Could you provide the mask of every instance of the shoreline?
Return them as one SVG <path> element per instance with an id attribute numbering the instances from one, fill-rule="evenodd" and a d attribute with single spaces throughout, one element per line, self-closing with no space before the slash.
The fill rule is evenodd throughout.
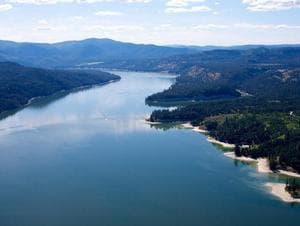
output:
<path id="1" fill-rule="evenodd" d="M 281 183 L 266 183 L 265 186 L 270 192 L 273 196 L 275 196 L 284 202 L 289 203 L 300 203 L 300 199 L 296 199 L 291 196 L 290 193 L 285 190 L 285 184 Z"/>
<path id="2" fill-rule="evenodd" d="M 179 125 L 186 129 L 192 129 L 192 131 L 204 134 L 208 134 L 209 132 L 209 131 L 204 129 L 200 129 L 198 126 L 194 126 L 190 123 L 184 123 Z M 225 148 L 229 148 L 231 149 L 235 147 L 235 146 L 236 145 L 227 143 L 217 140 L 214 138 L 210 136 L 207 136 L 207 141 L 211 143 L 220 145 Z"/>
<path id="3" fill-rule="evenodd" d="M 270 170 L 268 160 L 265 158 L 260 158 L 256 159 L 244 156 L 239 157 L 235 156 L 234 152 L 227 152 L 223 154 L 230 158 L 241 161 L 250 162 L 256 162 L 257 164 L 257 169 L 259 173 L 272 173 L 293 177 L 300 178 L 300 174 L 291 171 L 283 170 L 279 170 L 276 172 L 272 172 L 274 171 Z M 207 136 L 207 141 L 211 143 L 219 145 L 225 148 L 228 148 L 233 149 L 235 146 L 235 144 L 232 144 L 220 141 L 210 136 Z M 190 123 L 184 123 L 179 125 L 183 126 L 182 127 L 187 129 L 191 129 L 195 132 L 204 133 L 204 134 L 209 132 L 209 131 L 201 129 L 198 128 L 200 127 L 194 126 Z M 250 146 L 248 145 L 242 145 L 242 147 L 246 148 Z"/>
<path id="4" fill-rule="evenodd" d="M 214 138 L 210 136 L 208 136 L 207 139 L 207 141 L 211 143 L 220 145 L 225 148 L 228 148 L 233 149 L 235 146 L 235 144 L 226 143 L 221 141 L 219 141 Z"/>
<path id="5" fill-rule="evenodd" d="M 94 88 L 94 87 L 107 85 L 121 80 L 121 78 L 117 79 L 113 79 L 105 82 L 93 84 L 91 85 L 86 85 L 73 88 L 68 90 L 69 89 L 64 89 L 56 92 L 52 94 L 45 96 L 39 96 L 30 98 L 25 105 L 20 108 L 22 108 L 26 107 L 33 103 L 34 103 L 40 99 L 50 97 L 54 95 L 66 93 L 70 93 L 86 89 Z"/>
<path id="6" fill-rule="evenodd" d="M 182 123 L 184 124 L 180 124 L 180 126 L 186 129 L 192 129 L 192 131 L 200 133 L 204 133 L 204 134 L 209 132 L 209 131 L 202 129 L 201 130 L 198 126 L 194 126 L 190 123 Z"/>
<path id="7" fill-rule="evenodd" d="M 81 86 L 77 87 L 67 90 L 64 89 L 51 94 L 46 96 L 39 96 L 30 98 L 26 103 L 21 106 L 17 108 L 0 112 L 0 120 L 1 120 L 11 115 L 12 114 L 14 114 L 19 111 L 35 103 L 41 99 L 51 97 L 57 95 L 66 93 L 67 94 L 71 94 L 69 93 L 75 92 L 86 89 L 89 89 L 94 87 L 107 85 L 112 83 L 117 82 L 121 80 L 121 78 L 117 78 L 119 79 L 112 79 L 108 81 L 100 83 L 89 85 Z"/>
<path id="8" fill-rule="evenodd" d="M 267 158 L 260 158 L 256 159 L 249 157 L 243 156 L 237 157 L 233 151 L 229 151 L 231 152 L 225 152 L 224 155 L 225 156 L 234 160 L 243 161 L 241 162 L 255 163 L 256 165 L 256 169 L 258 173 L 283 175 L 287 176 L 300 178 L 300 174 L 293 172 L 282 170 L 276 171 L 278 172 L 273 172 L 269 167 L 269 163 Z M 285 184 L 281 183 L 273 183 L 269 182 L 265 184 L 265 185 L 268 189 L 270 193 L 274 196 L 287 203 L 296 203 L 294 202 L 300 203 L 300 199 L 294 199 L 285 189 Z M 211 136 L 207 136 L 207 141 L 211 143 L 219 145 L 225 148 L 228 148 L 233 149 L 235 146 L 235 144 L 231 144 L 219 141 Z M 185 129 L 190 129 L 195 132 L 204 133 L 202 134 L 207 134 L 209 131 L 198 128 L 200 127 L 194 126 L 190 123 L 183 123 L 179 125 Z M 243 145 L 243 147 L 250 147 L 247 145 Z M 159 122 L 155 122 L 159 124 L 161 123 Z"/>
<path id="9" fill-rule="evenodd" d="M 225 156 L 232 159 L 251 163 L 256 163 L 256 168 L 258 173 L 271 174 L 278 174 L 297 177 L 300 177 L 300 174 L 295 173 L 281 170 L 277 171 L 279 172 L 274 172 L 269 169 L 269 166 L 268 159 L 264 158 L 255 159 L 248 157 L 243 156 L 239 157 L 236 156 L 234 152 L 228 152 L 223 154 L 225 155 Z M 291 195 L 290 193 L 285 190 L 285 184 L 283 183 L 273 183 L 269 182 L 265 184 L 265 185 L 273 196 L 275 196 L 281 200 L 287 203 L 296 203 L 294 202 L 300 203 L 300 199 L 294 199 Z"/>
<path id="10" fill-rule="evenodd" d="M 159 125 L 163 123 L 157 122 L 153 122 L 149 121 L 146 119 L 145 118 L 144 122 L 149 125 Z"/>

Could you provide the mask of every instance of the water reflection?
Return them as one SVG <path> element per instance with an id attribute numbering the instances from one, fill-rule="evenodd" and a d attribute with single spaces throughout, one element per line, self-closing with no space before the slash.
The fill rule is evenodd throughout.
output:
<path id="1" fill-rule="evenodd" d="M 141 123 L 150 111 L 152 107 L 144 106 L 144 100 L 146 96 L 164 89 L 170 86 L 175 81 L 175 76 L 163 74 L 147 73 L 113 71 L 113 73 L 120 75 L 123 80 L 103 86 L 80 90 L 69 93 L 64 92 L 48 97 L 39 99 L 21 111 L 13 112 L 8 116 L 0 121 L 0 135 L 6 134 L 22 130 L 30 130 L 45 126 L 61 124 L 74 124 L 83 122 L 86 123 L 99 123 L 111 130 L 118 132 L 122 132 L 136 130 L 146 130 L 150 128 L 145 123 Z"/>

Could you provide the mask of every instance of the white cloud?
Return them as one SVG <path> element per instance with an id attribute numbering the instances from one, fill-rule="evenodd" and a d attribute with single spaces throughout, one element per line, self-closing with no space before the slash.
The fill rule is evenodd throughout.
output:
<path id="1" fill-rule="evenodd" d="M 0 4 L 0 12 L 3 12 L 11 10 L 13 8 L 11 4 Z"/>
<path id="2" fill-rule="evenodd" d="M 82 20 L 85 18 L 82 16 L 74 16 L 68 19 L 71 19 L 69 20 L 76 21 Z"/>
<path id="3" fill-rule="evenodd" d="M 251 29 L 300 29 L 300 25 L 296 25 L 278 24 L 259 24 L 241 23 L 236 23 L 238 24 L 234 24 L 235 29 L 236 28 Z"/>
<path id="4" fill-rule="evenodd" d="M 35 28 L 35 30 L 40 31 L 49 31 L 54 29 L 48 24 L 48 21 L 44 20 L 40 20 L 39 19 L 38 24 Z"/>
<path id="5" fill-rule="evenodd" d="M 97 16 L 120 16 L 125 15 L 121 12 L 113 11 L 98 11 L 94 14 Z"/>
<path id="6" fill-rule="evenodd" d="M 90 31 L 95 31 L 110 32 L 114 32 L 131 31 L 143 31 L 145 30 L 144 27 L 140 26 L 132 25 L 116 25 L 112 26 L 104 25 L 90 25 L 85 27 L 85 30 Z"/>
<path id="7" fill-rule="evenodd" d="M 148 3 L 152 1 L 153 0 L 5 0 L 10 3 L 27 4 L 43 5 L 47 5 L 63 3 L 93 3 L 110 2 L 114 2 L 133 3 Z"/>
<path id="8" fill-rule="evenodd" d="M 247 9 L 251 11 L 274 11 L 285 10 L 295 8 L 299 8 L 300 6 L 300 0 L 243 0 L 243 3 L 248 5 Z"/>
<path id="9" fill-rule="evenodd" d="M 236 23 L 234 24 L 203 24 L 192 27 L 196 30 L 201 30 L 220 29 L 252 29 L 256 30 L 261 29 L 259 30 L 270 29 L 276 30 L 279 29 L 300 29 L 300 25 L 296 25 L 278 24 L 262 24 L 242 23 Z"/>
<path id="10" fill-rule="evenodd" d="M 179 13 L 189 13 L 204 12 L 211 11 L 211 8 L 207 6 L 203 5 L 199 5 L 199 3 L 202 3 L 206 1 L 204 0 L 170 0 L 166 2 L 167 9 L 166 7 L 165 12 L 168 13 L 174 13 L 172 14 Z"/>
<path id="11" fill-rule="evenodd" d="M 188 6 L 192 3 L 201 3 L 205 1 L 206 0 L 171 0 L 167 1 L 166 5 L 169 7 L 184 7 Z"/>
<path id="12" fill-rule="evenodd" d="M 198 25 L 193 28 L 197 30 L 210 29 L 226 29 L 232 27 L 228 25 L 218 24 L 205 24 L 203 25 Z"/>
<path id="13" fill-rule="evenodd" d="M 194 7 L 186 8 L 182 8 L 176 7 L 172 8 L 168 8 L 164 11 L 167 13 L 190 13 L 203 12 L 207 12 L 212 10 L 209 7 L 205 6 L 192 6 Z"/>

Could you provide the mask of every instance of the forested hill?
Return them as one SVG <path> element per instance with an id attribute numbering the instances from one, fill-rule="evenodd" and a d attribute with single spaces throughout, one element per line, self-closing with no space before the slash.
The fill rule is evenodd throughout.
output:
<path id="1" fill-rule="evenodd" d="M 31 98 L 42 96 L 47 96 L 63 90 L 69 90 L 83 86 L 87 86 L 104 83 L 109 81 L 121 79 L 120 77 L 115 75 L 99 71 L 90 71 L 86 72 L 74 71 L 48 70 L 26 67 L 22 66 L 18 64 L 5 62 L 6 63 L 0 63 L 0 113 L 4 111 L 13 110 L 25 105 Z"/>
<path id="2" fill-rule="evenodd" d="M 28 66 L 53 68 L 80 65 L 90 65 L 90 64 L 99 66 L 102 62 L 107 62 L 134 59 L 139 59 L 162 58 L 180 54 L 189 54 L 198 52 L 198 50 L 184 47 L 178 48 L 151 45 L 135 44 L 115 41 L 108 39 L 97 39 L 93 38 L 79 41 L 70 41 L 51 44 L 43 43 L 20 43 L 8 41 L 0 41 L 0 60 L 15 62 Z"/>
<path id="3" fill-rule="evenodd" d="M 268 157 L 271 170 L 285 169 L 300 172 L 300 48 L 284 48 L 272 49 L 260 48 L 248 50 L 216 50 L 190 56 L 182 56 L 158 62 L 149 62 L 146 68 L 156 70 L 160 69 L 177 73 L 181 75 L 175 84 L 167 90 L 147 98 L 148 103 L 160 104 L 167 101 L 192 100 L 196 103 L 180 106 L 174 110 L 159 110 L 152 113 L 150 120 L 163 122 L 186 121 L 192 121 L 196 125 L 208 130 L 210 135 L 224 142 L 236 144 L 235 152 L 237 156 Z M 241 148 L 245 144 L 249 148 Z M 139 68 L 142 64 L 136 64 Z"/>
<path id="4" fill-rule="evenodd" d="M 147 99 L 149 101 L 172 101 L 185 99 L 196 100 L 217 99 L 221 97 L 227 98 L 239 96 L 242 90 L 243 95 L 248 94 L 254 95 L 279 97 L 281 94 L 284 98 L 286 94 L 299 94 L 299 81 L 298 77 L 300 68 L 300 47 L 258 48 L 243 50 L 215 50 L 202 52 L 197 54 L 176 56 L 164 59 L 132 61 L 122 61 L 104 66 L 115 68 L 122 68 L 130 70 L 157 71 L 164 71 L 181 75 L 176 83 L 168 90 L 152 96 Z"/>

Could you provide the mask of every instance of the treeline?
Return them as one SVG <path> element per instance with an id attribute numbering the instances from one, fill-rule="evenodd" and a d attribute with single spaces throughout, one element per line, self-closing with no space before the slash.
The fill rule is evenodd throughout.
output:
<path id="1" fill-rule="evenodd" d="M 154 111 L 149 120 L 167 122 L 182 121 L 192 121 L 194 125 L 206 127 L 210 135 L 223 142 L 235 144 L 238 147 L 246 145 L 250 146 L 247 148 L 237 148 L 236 154 L 240 156 L 248 156 L 253 158 L 266 157 L 270 159 L 270 165 L 272 170 L 292 168 L 300 173 L 300 107 L 299 102 L 270 102 L 260 105 L 251 105 L 251 100 L 255 103 L 255 98 L 248 98 L 247 102 L 240 100 L 237 105 L 230 105 L 238 101 L 217 101 L 191 105 L 171 111 L 165 110 Z"/>
<path id="2" fill-rule="evenodd" d="M 151 96 L 145 100 L 150 104 L 154 101 L 156 105 L 160 102 L 179 100 L 194 100 L 198 103 L 179 106 L 174 110 L 158 110 L 153 112 L 150 117 L 151 121 L 169 122 L 180 121 L 190 121 L 195 125 L 205 127 L 210 131 L 210 135 L 221 141 L 236 144 L 236 155 L 250 156 L 254 158 L 265 157 L 269 158 L 271 170 L 292 168 L 300 173 L 300 63 L 300 48 L 288 48 L 270 49 L 260 48 L 243 51 L 239 50 L 220 50 L 205 52 L 201 54 L 189 56 L 181 56 L 174 59 L 169 59 L 169 64 L 164 64 L 181 74 L 174 85 L 165 91 Z M 239 95 L 234 93 L 239 91 Z"/>
<path id="3" fill-rule="evenodd" d="M 300 98 L 288 98 L 280 100 L 267 100 L 262 98 L 248 97 L 244 97 L 242 98 L 233 99 L 227 100 L 222 100 L 208 101 L 191 104 L 183 107 L 179 107 L 174 110 L 157 110 L 153 111 L 150 117 L 151 121 L 171 122 L 176 121 L 192 121 L 196 125 L 203 121 L 207 117 L 218 115 L 228 114 L 245 113 L 263 113 L 284 112 L 288 113 L 292 111 L 296 113 L 300 112 Z"/>
<path id="4" fill-rule="evenodd" d="M 245 144 L 250 146 L 248 148 L 237 148 L 235 151 L 238 156 L 248 156 L 253 158 L 268 157 L 271 170 L 286 169 L 290 166 L 297 171 L 300 172 L 300 117 L 294 113 L 281 113 L 273 112 L 275 113 L 247 114 L 241 114 L 227 115 L 217 118 L 206 119 L 203 123 L 210 130 L 210 134 L 219 140 L 230 143 L 236 144 L 236 148 Z"/>
<path id="5" fill-rule="evenodd" d="M 300 96 L 300 81 L 299 77 L 300 71 L 300 47 L 257 48 L 242 50 L 220 50 L 206 51 L 196 54 L 175 56 L 163 59 L 157 59 L 121 61 L 103 64 L 104 67 L 121 68 L 130 70 L 153 71 L 159 72 L 161 71 L 173 73 L 180 75 L 175 84 L 165 91 L 152 95 L 147 98 L 147 103 L 156 102 L 174 102 L 184 100 L 204 100 L 233 98 L 239 96 L 238 90 L 242 91 L 249 94 L 261 97 L 284 98 L 286 94 Z"/>
<path id="6" fill-rule="evenodd" d="M 6 111 L 13 110 L 25 105 L 31 98 L 42 96 L 47 96 L 63 90 L 69 90 L 83 86 L 88 86 L 96 84 L 100 84 L 108 81 L 120 79 L 120 77 L 115 75 L 99 71 L 72 71 L 52 70 L 48 70 L 26 67 L 13 63 L 0 63 L 0 113 Z"/>

